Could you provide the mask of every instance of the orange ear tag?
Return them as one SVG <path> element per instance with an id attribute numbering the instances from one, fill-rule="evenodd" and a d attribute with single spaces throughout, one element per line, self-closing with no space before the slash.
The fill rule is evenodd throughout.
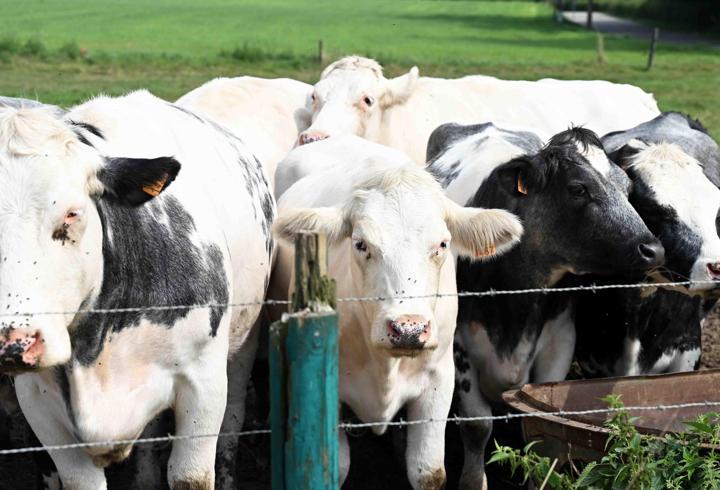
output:
<path id="1" fill-rule="evenodd" d="M 168 174 L 164 174 L 162 178 L 153 183 L 143 186 L 142 190 L 147 194 L 155 197 L 161 193 L 163 189 L 168 178 Z"/>
<path id="2" fill-rule="evenodd" d="M 517 191 L 522 194 L 527 195 L 527 189 L 524 185 L 519 174 L 518 173 L 517 182 Z"/>
<path id="3" fill-rule="evenodd" d="M 488 248 L 477 255 L 478 258 L 483 257 L 487 257 L 495 255 L 497 250 L 496 251 L 496 246 L 492 245 L 488 247 Z"/>

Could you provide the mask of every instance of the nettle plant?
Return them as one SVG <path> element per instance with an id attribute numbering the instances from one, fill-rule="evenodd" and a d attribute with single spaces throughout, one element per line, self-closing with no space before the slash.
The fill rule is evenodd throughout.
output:
<path id="1" fill-rule="evenodd" d="M 611 409 L 617 410 L 605 426 L 611 432 L 606 448 L 608 453 L 599 461 L 590 463 L 580 472 L 572 465 L 569 473 L 557 471 L 550 458 L 538 455 L 531 449 L 538 441 L 530 443 L 521 450 L 496 444 L 490 462 L 508 465 L 513 475 L 520 469 L 525 481 L 532 480 L 538 487 L 563 490 L 572 489 L 720 489 L 720 453 L 716 449 L 720 444 L 720 413 L 712 412 L 698 416 L 696 420 L 686 423 L 687 431 L 680 433 L 669 433 L 661 437 L 640 434 L 634 425 L 635 417 L 631 417 L 617 395 L 609 395 L 603 399 Z"/>

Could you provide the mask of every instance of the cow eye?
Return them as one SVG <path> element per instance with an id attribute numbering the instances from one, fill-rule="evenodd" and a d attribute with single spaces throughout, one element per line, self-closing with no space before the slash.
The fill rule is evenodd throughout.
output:
<path id="1" fill-rule="evenodd" d="M 580 198 L 581 197 L 585 197 L 587 194 L 587 189 L 584 184 L 576 183 L 572 183 L 568 185 L 568 191 L 571 196 Z"/>
<path id="2" fill-rule="evenodd" d="M 356 250 L 360 252 L 367 252 L 367 247 L 366 243 L 362 240 L 357 240 L 354 245 Z"/>
<path id="3" fill-rule="evenodd" d="M 375 101 L 373 97 L 369 96 L 365 96 L 363 99 L 363 102 L 369 107 L 371 107 L 374 103 Z"/>
<path id="4" fill-rule="evenodd" d="M 448 247 L 448 242 L 446 241 L 442 241 L 440 244 L 440 248 L 443 249 L 447 249 Z"/>
<path id="5" fill-rule="evenodd" d="M 316 96 L 313 92 L 313 94 L 311 94 L 311 101 L 314 102 L 316 101 Z"/>

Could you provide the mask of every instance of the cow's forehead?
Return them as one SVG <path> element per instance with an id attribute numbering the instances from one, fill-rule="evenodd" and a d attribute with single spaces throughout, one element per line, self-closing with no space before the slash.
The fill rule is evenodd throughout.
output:
<path id="1" fill-rule="evenodd" d="M 683 221 L 688 222 L 696 221 L 716 214 L 720 203 L 720 191 L 705 175 L 699 162 L 685 153 L 675 145 L 652 145 L 648 148 L 639 152 L 634 159 L 632 165 L 633 172 L 648 186 L 653 193 L 653 199 L 660 204 L 675 209 Z"/>
<path id="2" fill-rule="evenodd" d="M 354 95 L 373 90 L 373 89 L 381 84 L 381 81 L 371 70 L 363 69 L 357 70 L 335 70 L 329 74 L 315 85 L 315 91 L 325 97 L 334 94 Z"/>
<path id="3" fill-rule="evenodd" d="M 385 245 L 401 243 L 435 241 L 447 238 L 448 233 L 444 218 L 442 202 L 439 202 L 439 194 L 430 189 L 417 188 L 415 189 L 407 188 L 388 191 L 382 191 L 375 189 L 356 193 L 352 206 L 351 217 L 354 233 L 364 236 L 377 245 Z"/>
<path id="4" fill-rule="evenodd" d="M 590 165 L 602 175 L 607 178 L 611 172 L 611 164 L 604 150 L 603 149 L 591 144 L 584 146 L 579 142 L 575 142 L 579 153 L 590 163 Z"/>

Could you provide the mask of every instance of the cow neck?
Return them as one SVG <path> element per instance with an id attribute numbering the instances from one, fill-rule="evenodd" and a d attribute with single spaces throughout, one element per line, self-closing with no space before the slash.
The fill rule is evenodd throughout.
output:
<path id="1" fill-rule="evenodd" d="M 497 346 L 514 347 L 522 337 L 538 336 L 546 319 L 554 317 L 564 309 L 569 301 L 568 296 L 561 293 L 528 293 L 524 294 L 502 295 L 479 297 L 461 297 L 459 305 L 459 325 L 474 322 L 480 323 L 487 331 L 491 341 Z M 458 291 L 518 290 L 553 287 L 564 277 L 563 268 L 558 261 L 538 253 L 537 249 L 522 241 L 520 244 L 504 255 L 492 261 L 471 263 L 466 260 L 460 262 L 458 266 Z"/>

